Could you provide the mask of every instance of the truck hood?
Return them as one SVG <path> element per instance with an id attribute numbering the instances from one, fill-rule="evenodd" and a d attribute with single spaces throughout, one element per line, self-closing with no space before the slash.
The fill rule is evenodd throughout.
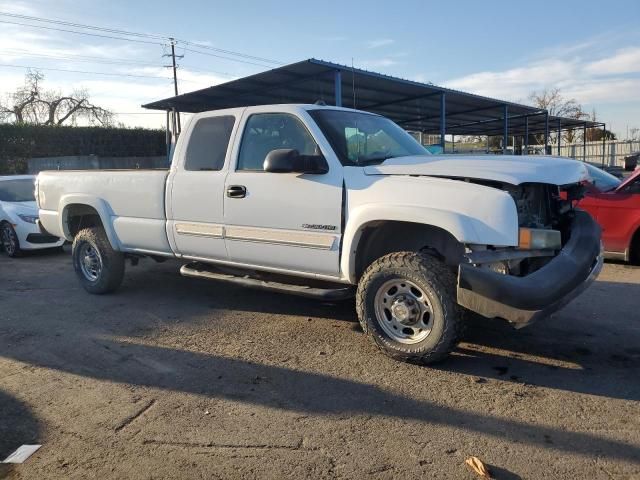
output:
<path id="1" fill-rule="evenodd" d="M 364 174 L 369 175 L 410 175 L 455 178 L 466 178 L 496 181 L 516 185 L 524 183 L 543 183 L 557 185 L 565 185 L 579 182 L 589 179 L 586 167 L 579 161 L 559 157 L 543 156 L 448 155 L 431 155 L 400 157 L 388 159 L 381 164 L 364 167 Z"/>

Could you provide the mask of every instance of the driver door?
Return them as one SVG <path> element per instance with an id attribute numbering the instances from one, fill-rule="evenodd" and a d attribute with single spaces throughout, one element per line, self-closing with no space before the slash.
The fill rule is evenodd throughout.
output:
<path id="1" fill-rule="evenodd" d="M 329 167 L 328 174 L 271 173 L 263 171 L 263 162 L 270 151 L 277 149 L 296 149 L 302 155 L 313 155 L 321 152 L 317 142 L 301 120 L 293 113 L 255 113 L 243 118 L 241 141 L 235 155 L 236 162 L 226 178 L 224 203 L 225 241 L 230 261 L 297 272 L 310 272 L 333 276 L 339 273 L 339 250 L 341 231 L 342 199 L 342 168 Z"/>

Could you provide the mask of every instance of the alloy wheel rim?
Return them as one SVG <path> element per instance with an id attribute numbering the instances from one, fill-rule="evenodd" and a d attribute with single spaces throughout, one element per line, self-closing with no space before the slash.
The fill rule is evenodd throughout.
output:
<path id="1" fill-rule="evenodd" d="M 377 291 L 374 301 L 376 317 L 379 324 L 386 334 L 395 341 L 406 344 L 414 344 L 424 340 L 431 332 L 433 325 L 433 310 L 430 302 L 424 290 L 414 283 L 405 279 L 392 279 L 384 283 Z"/>
<path id="2" fill-rule="evenodd" d="M 81 245 L 78 257 L 81 271 L 85 278 L 93 283 L 99 279 L 103 267 L 102 263 L 102 259 L 98 250 L 88 243 L 85 243 Z"/>
<path id="3" fill-rule="evenodd" d="M 9 229 L 6 225 L 2 230 L 2 241 L 4 249 L 7 254 L 12 255 L 15 251 L 15 244 Z"/>

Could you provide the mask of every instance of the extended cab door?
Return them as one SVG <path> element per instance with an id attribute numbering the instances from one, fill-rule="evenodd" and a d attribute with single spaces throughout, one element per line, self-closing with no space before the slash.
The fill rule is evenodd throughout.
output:
<path id="1" fill-rule="evenodd" d="M 174 166 L 168 182 L 167 232 L 175 252 L 180 255 L 203 259 L 226 260 L 227 256 L 224 240 L 223 195 L 229 146 L 240 116 L 227 113 L 212 113 L 196 119 L 184 133 L 174 155 Z"/>
<path id="2" fill-rule="evenodd" d="M 306 272 L 338 277 L 343 193 L 342 169 L 311 119 L 305 118 L 309 122 L 306 126 L 300 116 L 309 116 L 304 112 L 297 115 L 294 111 L 278 113 L 269 112 L 245 114 L 238 134 L 242 136 L 233 154 L 234 160 L 226 181 L 224 204 L 225 234 L 229 260 L 240 263 L 281 269 L 293 272 Z M 263 163 L 270 150 L 283 149 L 297 149 L 303 155 L 323 154 L 328 163 L 329 171 L 323 174 L 272 173 L 263 171 Z M 318 137 L 323 139 L 319 146 Z"/>

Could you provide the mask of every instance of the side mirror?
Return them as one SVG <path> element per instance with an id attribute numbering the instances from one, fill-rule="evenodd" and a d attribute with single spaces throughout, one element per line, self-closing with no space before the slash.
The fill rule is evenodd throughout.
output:
<path id="1" fill-rule="evenodd" d="M 276 173 L 296 173 L 323 174 L 328 172 L 328 166 L 325 159 L 322 155 L 301 155 L 296 149 L 276 149 L 268 153 L 263 164 L 263 170 L 267 172 Z"/>

